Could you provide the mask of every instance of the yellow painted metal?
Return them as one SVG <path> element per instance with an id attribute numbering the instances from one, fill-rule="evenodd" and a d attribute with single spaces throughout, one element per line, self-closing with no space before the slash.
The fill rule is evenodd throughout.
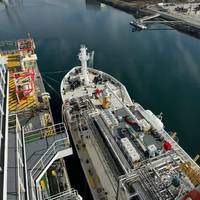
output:
<path id="1" fill-rule="evenodd" d="M 7 54 L 5 55 L 9 58 L 17 57 L 21 54 L 17 53 L 14 53 L 16 54 Z"/>
<path id="2" fill-rule="evenodd" d="M 92 188 L 95 188 L 96 186 L 96 184 L 93 177 L 91 176 L 93 175 L 90 175 L 88 176 L 89 184 Z"/>
<path id="3" fill-rule="evenodd" d="M 99 183 L 100 183 L 100 179 L 98 175 L 96 178 L 96 182 Z"/>
<path id="4" fill-rule="evenodd" d="M 56 132 L 55 132 L 53 127 L 48 127 L 44 134 L 43 135 L 44 138 L 52 136 L 56 134 Z"/>
<path id="5" fill-rule="evenodd" d="M 199 170 L 192 168 L 191 163 L 189 162 L 185 162 L 181 164 L 179 168 L 182 172 L 186 174 L 193 184 L 195 186 L 199 185 L 200 183 L 200 170 Z"/>
<path id="6" fill-rule="evenodd" d="M 48 102 L 50 98 L 50 96 L 49 95 L 45 95 L 42 97 L 44 102 Z"/>
<path id="7" fill-rule="evenodd" d="M 51 172 L 52 176 L 55 176 L 53 177 L 57 176 L 57 174 L 55 170 L 52 170 Z"/>
<path id="8" fill-rule="evenodd" d="M 30 108 L 35 106 L 36 104 L 35 96 L 30 96 L 23 100 L 20 100 L 20 102 L 18 102 L 17 97 L 15 93 L 15 87 L 14 80 L 11 76 L 10 78 L 9 85 L 9 109 L 10 111 L 14 111 L 18 110 L 19 111 Z"/>
<path id="9" fill-rule="evenodd" d="M 42 180 L 40 181 L 40 185 L 43 191 L 45 188 L 45 182 L 46 181 Z"/>
<path id="10" fill-rule="evenodd" d="M 9 82 L 9 110 L 10 112 L 17 111 L 22 111 L 31 108 L 35 107 L 37 102 L 36 101 L 36 96 L 32 95 L 33 96 L 29 96 L 25 99 L 18 101 L 15 90 L 15 83 L 14 81 L 13 72 L 17 72 L 15 71 L 21 70 L 20 58 L 20 54 L 18 53 L 14 54 L 7 54 L 8 61 L 7 66 L 10 73 Z"/>
<path id="11" fill-rule="evenodd" d="M 16 53 L 18 54 L 7 54 L 8 61 L 7 66 L 10 71 L 13 67 L 14 68 L 21 66 L 20 65 L 20 54 Z"/>
<path id="12" fill-rule="evenodd" d="M 171 164 L 168 164 L 168 166 L 167 164 L 165 168 L 167 168 L 165 169 L 169 171 L 174 168 L 173 167 Z"/>
<path id="13" fill-rule="evenodd" d="M 103 101 L 102 106 L 104 109 L 108 109 L 110 106 L 110 97 L 107 97 L 107 96 L 103 98 Z"/>
<path id="14" fill-rule="evenodd" d="M 50 113 L 45 113 L 44 116 L 44 120 L 45 126 L 47 126 L 51 124 L 52 124 L 51 117 L 50 118 Z"/>

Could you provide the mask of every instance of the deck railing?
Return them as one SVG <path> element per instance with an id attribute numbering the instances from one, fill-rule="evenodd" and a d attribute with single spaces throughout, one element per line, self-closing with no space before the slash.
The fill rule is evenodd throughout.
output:
<path id="1" fill-rule="evenodd" d="M 55 140 L 47 150 L 40 158 L 31 170 L 30 172 L 30 176 L 32 191 L 32 199 L 40 199 L 41 195 L 37 187 L 37 184 L 38 180 L 37 180 L 41 174 L 45 173 L 45 170 L 47 170 L 49 163 L 53 162 L 55 160 L 55 156 L 61 151 L 68 149 L 70 147 L 70 143 L 66 128 L 64 124 L 63 123 L 59 123 L 54 125 L 39 129 L 33 130 L 34 131 L 25 132 L 25 141 L 32 141 L 33 136 L 37 138 L 38 139 L 42 139 L 51 135 L 64 134 L 62 139 L 59 139 Z"/>
<path id="2" fill-rule="evenodd" d="M 48 164 L 58 152 L 63 150 L 69 147 L 70 145 L 68 137 L 57 140 L 56 140 L 45 153 L 36 164 L 32 169 L 30 173 L 34 180 L 36 179 Z"/>
<path id="3" fill-rule="evenodd" d="M 71 199 L 76 200 L 81 200 L 81 199 L 78 194 L 78 191 L 72 188 L 68 189 L 68 190 L 63 192 L 49 197 L 44 200 L 73 200 Z"/>
<path id="4" fill-rule="evenodd" d="M 25 131 L 25 142 L 28 143 L 34 142 L 41 139 L 51 136 L 59 134 L 62 134 L 67 132 L 66 128 L 64 124 L 65 123 L 60 123 L 56 124 L 42 128 L 29 131 Z M 68 137 L 67 133 L 66 136 Z"/>
<path id="5" fill-rule="evenodd" d="M 58 152 L 63 150 L 69 147 L 70 147 L 69 137 L 68 139 L 68 137 L 57 140 L 56 140 L 45 153 L 35 165 L 32 169 L 30 173 L 31 178 L 32 194 L 32 198 L 35 199 L 36 199 L 36 186 L 35 182 L 39 175 L 44 171 L 48 164 L 52 161 L 54 157 Z"/>

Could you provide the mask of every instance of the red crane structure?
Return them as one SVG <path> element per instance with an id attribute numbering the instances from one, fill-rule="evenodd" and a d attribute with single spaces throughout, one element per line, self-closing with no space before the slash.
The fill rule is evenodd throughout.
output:
<path id="1" fill-rule="evenodd" d="M 21 71 L 19 72 L 15 72 L 13 76 L 14 76 L 15 88 L 16 94 L 18 101 L 25 99 L 29 96 L 33 94 L 34 89 L 35 71 L 35 66 L 37 58 L 37 57 L 34 53 L 35 46 L 34 41 L 30 38 L 28 39 L 21 39 L 17 41 L 17 45 L 19 53 L 20 53 Z"/>

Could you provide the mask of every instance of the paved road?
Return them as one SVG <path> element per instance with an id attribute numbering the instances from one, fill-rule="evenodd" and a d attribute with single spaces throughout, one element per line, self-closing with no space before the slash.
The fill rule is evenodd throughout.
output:
<path id="1" fill-rule="evenodd" d="M 197 27 L 195 28 L 200 28 L 200 19 L 196 17 L 188 16 L 190 15 L 179 14 L 176 12 L 172 11 L 168 12 L 164 12 L 160 11 L 154 6 L 149 6 L 148 9 L 149 10 L 153 11 L 160 14 L 161 16 L 165 17 L 174 18 L 176 20 L 185 22 L 192 26 Z"/>

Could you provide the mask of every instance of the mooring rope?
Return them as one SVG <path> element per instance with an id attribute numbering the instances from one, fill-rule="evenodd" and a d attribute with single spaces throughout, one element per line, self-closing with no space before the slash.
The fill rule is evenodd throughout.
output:
<path id="1" fill-rule="evenodd" d="M 43 79 L 44 83 L 56 94 L 57 94 L 59 98 L 61 97 L 59 93 L 54 89 L 52 85 L 48 83 L 48 82 L 44 77 Z"/>

